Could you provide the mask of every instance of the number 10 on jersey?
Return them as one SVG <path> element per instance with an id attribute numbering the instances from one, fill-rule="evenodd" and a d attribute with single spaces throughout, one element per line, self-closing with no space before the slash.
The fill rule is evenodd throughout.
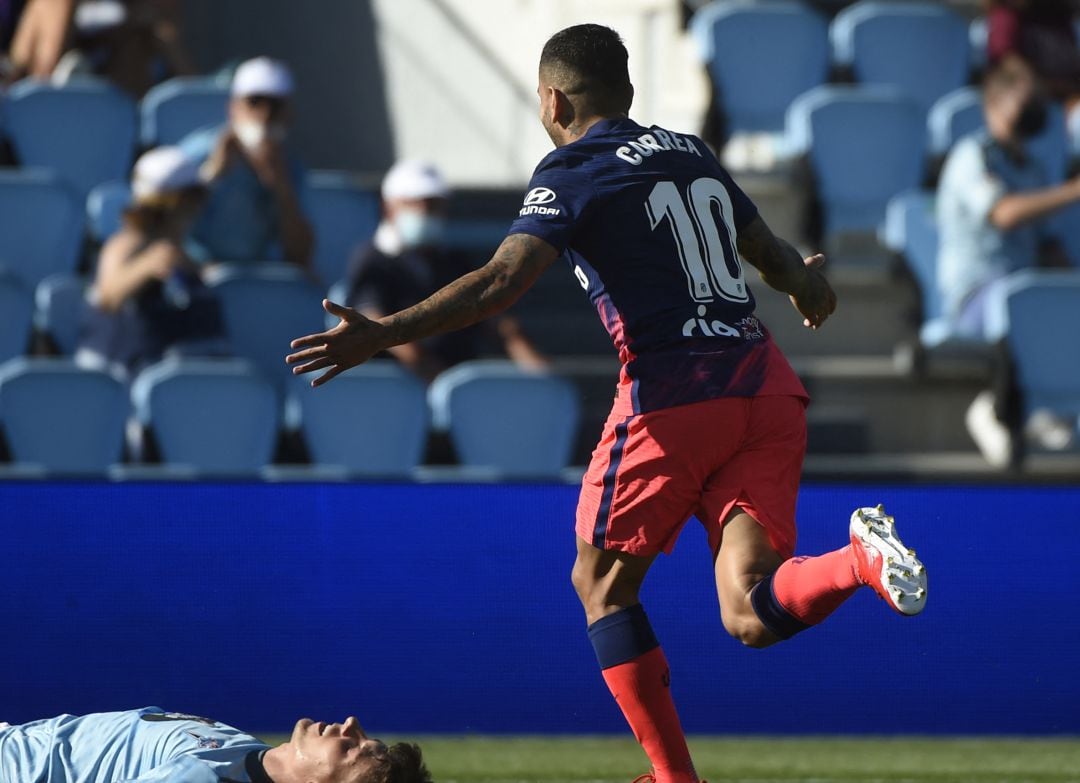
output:
<path id="1" fill-rule="evenodd" d="M 743 277 L 743 271 L 731 238 L 735 236 L 733 209 L 729 195 L 721 182 L 712 178 L 698 178 L 687 189 L 689 210 L 677 185 L 671 181 L 661 181 L 655 185 L 645 204 L 653 231 L 668 218 L 687 281 L 691 298 L 696 302 L 711 302 L 717 297 L 734 302 L 747 302 L 749 295 Z M 718 222 L 715 209 L 720 213 Z"/>

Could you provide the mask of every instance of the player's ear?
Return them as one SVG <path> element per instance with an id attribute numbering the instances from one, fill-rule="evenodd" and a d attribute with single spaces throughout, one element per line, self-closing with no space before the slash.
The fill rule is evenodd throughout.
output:
<path id="1" fill-rule="evenodd" d="M 576 116 L 576 112 L 573 104 L 565 93 L 555 88 L 551 88 L 553 92 L 553 98 L 554 102 L 552 114 L 553 121 L 561 126 L 566 127 L 572 124 Z"/>

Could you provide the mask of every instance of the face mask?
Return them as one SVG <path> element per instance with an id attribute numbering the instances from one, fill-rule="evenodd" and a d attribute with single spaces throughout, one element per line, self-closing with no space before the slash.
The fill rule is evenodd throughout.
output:
<path id="1" fill-rule="evenodd" d="M 1016 133 L 1021 137 L 1026 139 L 1039 135 L 1046 127 L 1048 111 L 1045 101 L 1032 96 L 1022 107 L 1015 126 Z"/>
<path id="2" fill-rule="evenodd" d="M 253 150 L 259 146 L 267 136 L 267 127 L 261 123 L 249 121 L 242 121 L 234 124 L 234 132 L 240 144 L 249 150 Z"/>
<path id="3" fill-rule="evenodd" d="M 241 144 L 248 150 L 253 150 L 262 144 L 264 140 L 268 138 L 272 141 L 280 143 L 286 139 L 287 129 L 283 125 L 276 123 L 265 125 L 261 123 L 252 121 L 242 121 L 234 124 L 234 133 Z"/>
<path id="4" fill-rule="evenodd" d="M 403 248 L 409 249 L 422 246 L 435 246 L 441 244 L 445 236 L 446 222 L 444 217 L 417 210 L 399 210 L 394 219 L 394 225 Z"/>

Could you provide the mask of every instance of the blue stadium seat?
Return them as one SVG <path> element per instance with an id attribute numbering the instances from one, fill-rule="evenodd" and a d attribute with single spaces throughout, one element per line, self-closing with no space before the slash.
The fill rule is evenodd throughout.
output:
<path id="1" fill-rule="evenodd" d="M 130 186 L 126 181 L 109 181 L 96 186 L 89 194 L 86 202 L 87 224 L 88 233 L 96 242 L 103 243 L 121 227 L 123 212 L 131 202 L 132 196 Z"/>
<path id="2" fill-rule="evenodd" d="M 17 358 L 0 367 L 0 420 L 16 464 L 39 466 L 56 473 L 102 473 L 121 459 L 129 405 L 125 385 L 108 373 L 82 369 L 67 359 Z"/>
<path id="3" fill-rule="evenodd" d="M 1051 232 L 1056 235 L 1073 266 L 1080 268 L 1080 204 L 1074 203 L 1052 216 L 1050 220 Z"/>
<path id="4" fill-rule="evenodd" d="M 969 24 L 969 36 L 970 56 L 972 68 L 981 71 L 988 64 L 988 53 L 989 35 L 988 20 L 984 17 L 977 17 Z"/>
<path id="5" fill-rule="evenodd" d="M 928 116 L 928 124 L 930 152 L 935 155 L 945 155 L 959 139 L 984 127 L 985 123 L 980 90 L 972 87 L 963 87 L 947 94 L 934 103 Z"/>
<path id="6" fill-rule="evenodd" d="M 1048 109 L 1045 130 L 1027 142 L 1027 151 L 1043 164 L 1050 183 L 1054 184 L 1064 182 L 1069 160 L 1069 143 L 1064 110 L 1060 104 L 1051 103 Z"/>
<path id="7" fill-rule="evenodd" d="M 787 114 L 788 143 L 793 153 L 808 152 L 824 211 L 826 234 L 875 231 L 884 218 L 887 202 L 897 193 L 917 187 L 924 176 L 925 118 L 918 106 L 892 89 L 848 86 L 821 86 L 801 96 L 792 105 Z"/>
<path id="8" fill-rule="evenodd" d="M 81 203 L 58 177 L 51 172 L 39 170 L 0 170 L 0 266 L 19 277 L 31 291 L 43 278 L 56 273 L 72 273 L 76 268 L 81 250 L 84 216 Z"/>
<path id="9" fill-rule="evenodd" d="M 313 389 L 309 382 L 313 375 L 299 376 L 294 393 L 300 404 L 302 429 L 313 463 L 322 466 L 342 466 L 352 473 L 383 476 L 406 476 L 422 461 L 428 426 L 428 412 L 425 387 L 413 375 L 393 361 L 375 361 L 346 371 L 325 386 Z"/>
<path id="10" fill-rule="evenodd" d="M 782 1 L 764 4 L 741 2 L 720 2 L 711 4 L 694 15 L 690 28 L 709 71 L 717 99 L 724 107 L 730 130 L 737 132 L 783 131 L 785 109 L 797 96 L 827 80 L 829 65 L 828 27 L 822 17 L 801 3 Z"/>
<path id="11" fill-rule="evenodd" d="M 272 386 L 246 362 L 234 360 L 171 359 L 148 367 L 132 382 L 131 397 L 138 423 L 152 430 L 163 461 L 170 466 L 192 468 L 201 475 L 251 475 L 272 461 L 278 429 L 278 398 Z"/>
<path id="12" fill-rule="evenodd" d="M 175 77 L 157 85 L 147 92 L 140 103 L 140 137 L 142 145 L 147 148 L 162 145 L 175 145 L 191 132 L 206 127 L 225 124 L 227 116 L 227 107 L 230 95 L 228 85 L 215 78 L 195 77 Z"/>
<path id="13" fill-rule="evenodd" d="M 937 279 L 937 260 L 939 236 L 937 228 L 933 193 L 916 190 L 910 190 L 897 195 L 889 201 L 882 237 L 884 245 L 903 256 L 920 289 L 923 317 L 920 339 L 924 346 L 932 347 L 948 339 L 950 331 L 947 321 L 943 317 L 942 304 Z"/>
<path id="14" fill-rule="evenodd" d="M 1017 380 L 1022 390 L 1026 414 L 1042 407 L 1066 416 L 1080 416 L 1080 361 L 1076 361 L 1076 350 L 1071 336 L 1080 334 L 1080 272 L 1026 270 L 1012 275 L 994 290 L 987 309 L 988 328 L 992 335 L 1005 337 L 1017 374 Z M 1048 335 L 1070 336 L 1062 339 L 1048 339 Z"/>
<path id="15" fill-rule="evenodd" d="M 131 99 L 118 89 L 105 83 L 87 82 L 59 86 L 22 80 L 9 91 L 6 112 L 6 132 L 22 165 L 51 168 L 66 181 L 83 197 L 96 185 L 104 181 L 127 178 L 135 149 L 136 137 L 135 106 Z"/>
<path id="16" fill-rule="evenodd" d="M 25 354 L 28 347 L 33 319 L 33 298 L 29 289 L 25 287 L 22 280 L 9 273 L 0 270 L 0 332 L 0 362 Z"/>
<path id="17" fill-rule="evenodd" d="M 379 197 L 375 191 L 361 186 L 347 173 L 334 171 L 314 171 L 309 174 L 307 206 L 316 238 L 314 268 L 321 282 L 328 285 L 335 283 L 344 276 L 351 255 L 358 245 L 371 240 L 379 220 L 380 208 Z"/>
<path id="18" fill-rule="evenodd" d="M 507 476 L 520 477 L 556 476 L 569 463 L 580 417 L 580 401 L 574 386 L 565 379 L 551 375 L 527 372 L 506 361 L 475 361 L 461 364 L 440 374 L 430 386 L 428 398 L 436 428 L 448 430 L 460 461 L 465 466 L 492 468 Z"/>
<path id="19" fill-rule="evenodd" d="M 40 282 L 35 291 L 35 302 L 34 323 L 38 330 L 50 336 L 58 349 L 65 355 L 72 355 L 77 347 L 83 319 L 88 283 L 86 279 L 70 275 L 53 275 Z"/>
<path id="20" fill-rule="evenodd" d="M 851 66 L 858 83 L 891 85 L 900 89 L 926 112 L 937 99 L 967 82 L 970 66 L 968 25 L 962 18 L 948 8 L 936 3 L 886 2 L 867 0 L 848 7 L 835 16 L 830 29 L 834 60 L 839 64 Z"/>
<path id="21" fill-rule="evenodd" d="M 283 362 L 291 340 L 302 335 L 324 331 L 324 324 L 321 292 L 305 278 L 302 270 L 293 265 L 280 262 L 266 262 L 261 264 L 237 266 L 223 266 L 210 276 L 208 282 L 220 299 L 229 343 L 235 356 L 247 359 L 273 383 L 281 389 L 293 377 L 290 368 Z"/>

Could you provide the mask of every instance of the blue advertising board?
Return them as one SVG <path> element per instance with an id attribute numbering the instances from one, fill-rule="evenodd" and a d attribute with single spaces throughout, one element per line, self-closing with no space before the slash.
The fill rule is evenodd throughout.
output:
<path id="1" fill-rule="evenodd" d="M 0 628 L 0 720 L 20 722 L 44 716 L 150 705 L 204 714 L 256 731 L 284 731 L 301 715 L 337 720 L 353 712 L 377 732 L 622 733 L 624 724 L 600 677 L 568 575 L 574 554 L 572 525 L 576 488 L 560 485 L 2 483 L 0 487 Z M 725 634 L 720 622 L 708 548 L 700 526 L 690 521 L 672 556 L 658 560 L 642 598 L 672 665 L 673 687 L 687 731 L 695 733 L 1080 733 L 1080 528 L 1080 488 L 805 486 L 799 502 L 800 553 L 813 554 L 844 545 L 851 509 L 883 502 L 930 571 L 927 611 L 915 619 L 894 615 L 869 591 L 861 591 L 824 624 L 765 651 L 745 648 Z"/>

